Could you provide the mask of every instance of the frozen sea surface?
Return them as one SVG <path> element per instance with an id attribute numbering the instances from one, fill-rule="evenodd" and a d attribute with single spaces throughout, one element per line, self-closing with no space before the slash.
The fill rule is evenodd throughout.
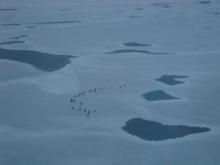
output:
<path id="1" fill-rule="evenodd" d="M 220 122 L 219 118 L 220 96 L 220 67 L 219 63 L 220 43 L 220 0 L 186 0 L 182 1 L 166 0 L 61 0 L 0 0 L 0 165 L 127 165 L 159 165 L 163 164 L 188 165 L 220 165 Z"/>

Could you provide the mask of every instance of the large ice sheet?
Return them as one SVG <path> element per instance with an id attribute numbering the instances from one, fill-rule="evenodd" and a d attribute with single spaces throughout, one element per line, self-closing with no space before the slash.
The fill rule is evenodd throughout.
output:
<path id="1" fill-rule="evenodd" d="M 220 163 L 219 153 L 220 137 L 219 103 L 220 93 L 220 67 L 219 63 L 220 41 L 220 16 L 220 2 L 216 0 L 205 1 L 201 0 L 168 1 L 164 0 L 67 0 L 0 0 L 0 165 L 70 165 L 74 164 L 81 165 L 146 165 L 174 164 L 179 165 L 216 165 Z M 204 132 L 187 136 L 179 136 L 174 139 L 167 138 L 162 141 L 147 141 L 131 134 L 122 129 L 126 122 L 136 118 L 140 118 L 161 127 L 161 133 L 155 128 L 156 133 L 166 134 L 171 129 L 178 132 L 178 128 L 190 129 L 206 128 Z M 165 91 L 167 95 L 182 99 L 148 101 L 142 95 L 153 91 Z M 55 56 L 55 63 L 59 65 L 48 72 L 41 64 L 52 64 Z M 166 76 L 188 76 L 183 79 L 174 79 Z M 25 55 L 28 61 L 21 58 Z M 20 53 L 19 59 L 15 51 Z M 12 52 L 9 59 L 8 52 Z M 142 130 L 150 128 L 146 126 Z"/>

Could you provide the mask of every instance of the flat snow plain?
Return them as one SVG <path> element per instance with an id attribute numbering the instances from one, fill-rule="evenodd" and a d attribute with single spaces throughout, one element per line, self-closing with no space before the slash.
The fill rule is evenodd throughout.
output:
<path id="1" fill-rule="evenodd" d="M 220 0 L 186 0 L 182 1 L 162 0 L 61 0 L 0 0 L 0 165 L 7 165 L 164 165 L 220 165 L 220 111 L 220 63 Z"/>

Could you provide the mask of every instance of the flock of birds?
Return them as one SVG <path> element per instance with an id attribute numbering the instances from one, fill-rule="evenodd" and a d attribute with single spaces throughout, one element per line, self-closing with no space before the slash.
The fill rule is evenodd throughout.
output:
<path id="1" fill-rule="evenodd" d="M 107 89 L 107 87 L 98 87 L 100 88 L 95 88 L 87 90 L 82 91 L 70 98 L 71 107 L 73 111 L 77 111 L 81 112 L 87 116 L 85 117 L 88 117 L 95 113 L 96 113 L 96 109 L 86 108 L 85 100 L 83 100 L 84 96 L 86 96 L 86 95 L 98 92 L 102 90 L 102 91 Z M 123 84 L 118 87 L 121 89 L 126 87 L 126 84 Z"/>

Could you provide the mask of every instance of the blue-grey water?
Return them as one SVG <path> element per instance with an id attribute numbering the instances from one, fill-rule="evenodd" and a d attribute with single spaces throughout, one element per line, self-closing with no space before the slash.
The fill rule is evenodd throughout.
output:
<path id="1" fill-rule="evenodd" d="M 139 118 L 134 118 L 127 121 L 125 126 L 122 127 L 123 130 L 132 135 L 134 135 L 142 139 L 150 141 L 159 141 L 171 139 L 181 138 L 185 136 L 206 132 L 210 131 L 210 129 L 206 127 L 193 126 L 177 125 L 169 125 L 163 124 L 159 122 L 148 120 L 143 119 Z"/>
<path id="2" fill-rule="evenodd" d="M 2 45 L 6 45 L 17 44 L 26 43 L 23 41 L 8 41 L 4 42 L 0 42 L 0 47 Z"/>
<path id="3" fill-rule="evenodd" d="M 142 97 L 146 99 L 148 101 L 154 101 L 169 100 L 175 100 L 180 98 L 171 95 L 167 93 L 162 90 L 156 90 L 154 91 L 148 92 L 144 94 L 142 94 Z"/>
<path id="4" fill-rule="evenodd" d="M 170 54 L 168 53 L 154 52 L 146 50 L 131 49 L 122 49 L 120 50 L 116 50 L 105 53 L 108 54 L 124 54 L 133 53 L 148 54 L 154 54 L 158 55 L 163 54 Z"/>
<path id="5" fill-rule="evenodd" d="M 148 44 L 136 42 L 127 42 L 122 44 L 124 44 L 124 46 L 135 47 L 147 47 L 152 45 L 150 44 Z M 134 15 L 134 17 L 135 17 L 135 16 Z"/>
<path id="6" fill-rule="evenodd" d="M 183 79 L 188 77 L 189 76 L 175 75 L 162 75 L 160 78 L 156 79 L 156 80 L 171 86 L 178 85 L 184 83 L 184 81 L 177 80 L 179 79 Z"/>
<path id="7" fill-rule="evenodd" d="M 0 61 L 1 59 L 8 60 L 17 61 L 29 64 L 40 70 L 49 72 L 58 70 L 64 67 L 65 65 L 70 64 L 71 60 L 69 59 L 74 58 L 74 56 L 66 55 L 60 55 L 45 53 L 36 51 L 20 50 L 13 50 L 0 48 Z"/>

